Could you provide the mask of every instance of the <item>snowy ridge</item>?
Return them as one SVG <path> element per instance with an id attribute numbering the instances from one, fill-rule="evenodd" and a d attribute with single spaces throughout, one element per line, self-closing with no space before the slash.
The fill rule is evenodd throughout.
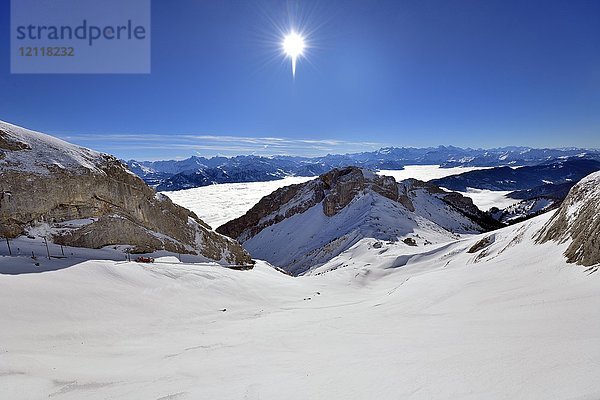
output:
<path id="1" fill-rule="evenodd" d="M 99 166 L 106 162 L 106 158 L 113 158 L 112 156 L 74 145 L 46 134 L 29 130 L 4 122 L 0 121 L 0 152 L 2 148 L 2 142 L 11 147 L 11 151 L 5 152 L 4 157 L 0 157 L 0 169 L 34 173 L 35 174 L 48 174 L 52 168 L 65 169 L 75 172 L 80 170 L 97 173 L 103 173 Z"/>
<path id="2" fill-rule="evenodd" d="M 299 183 L 303 183 L 316 178 L 314 175 L 310 177 L 289 177 L 278 180 L 262 182 L 230 183 L 212 185 L 175 191 L 163 192 L 176 203 L 191 210 L 212 227 L 217 227 L 243 215 L 263 197 L 268 195 L 279 188 Z M 460 167 L 450 168 L 441 168 L 437 165 L 422 165 L 418 166 L 407 166 L 402 170 L 380 170 L 378 174 L 388 176 L 392 176 L 398 181 L 410 178 L 426 181 L 433 178 L 437 178 L 472 170 L 473 168 Z M 474 203 L 482 210 L 488 210 L 493 204 L 503 208 L 504 203 L 514 204 L 517 200 L 505 198 L 504 194 L 510 192 L 493 192 L 481 190 L 476 193 L 472 192 L 462 194 L 473 199 Z"/>
<path id="3" fill-rule="evenodd" d="M 399 241 L 404 246 L 423 246 L 455 240 L 462 235 L 474 234 L 489 229 L 484 215 L 467 199 L 456 193 L 449 193 L 420 181 L 409 180 L 398 185 L 392 177 L 385 177 L 357 168 L 334 170 L 310 182 L 283 188 L 264 198 L 244 216 L 219 227 L 216 231 L 237 239 L 253 257 L 265 260 L 295 275 L 304 273 L 325 263 L 348 249 L 362 239 L 369 238 L 379 241 Z"/>

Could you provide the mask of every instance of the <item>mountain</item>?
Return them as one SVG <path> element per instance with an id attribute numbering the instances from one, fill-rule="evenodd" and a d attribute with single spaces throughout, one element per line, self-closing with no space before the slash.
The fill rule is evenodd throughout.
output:
<path id="1" fill-rule="evenodd" d="M 158 184 L 157 190 L 164 191 L 171 191 L 210 185 L 216 183 L 226 183 L 268 181 L 280 179 L 292 174 L 303 175 L 310 174 L 321 171 L 323 167 L 309 164 L 305 165 L 286 159 L 271 159 L 254 156 L 239 156 L 228 159 L 221 158 L 206 159 L 195 157 L 198 167 L 194 169 L 187 169 L 169 177 Z M 189 168 L 188 164 L 183 168 Z"/>
<path id="2" fill-rule="evenodd" d="M 330 260 L 351 247 L 363 238 L 373 238 L 376 242 L 401 240 L 405 246 L 422 246 L 455 239 L 462 234 L 482 232 L 501 226 L 473 205 L 472 200 L 457 193 L 446 192 L 433 185 L 412 179 L 399 183 L 392 177 L 378 175 L 370 171 L 355 167 L 335 169 L 311 181 L 282 188 L 265 197 L 244 215 L 219 227 L 218 232 L 238 240 L 254 257 L 266 260 L 288 272 L 296 275 L 304 273 Z"/>
<path id="3" fill-rule="evenodd" d="M 565 198 L 571 188 L 575 185 L 577 181 L 567 181 L 567 182 L 555 184 L 553 183 L 548 183 L 528 189 L 520 190 L 509 193 L 507 196 L 514 199 L 523 199 L 523 200 L 541 197 L 561 200 Z"/>
<path id="4" fill-rule="evenodd" d="M 249 255 L 234 241 L 216 233 L 192 212 L 174 204 L 166 196 L 158 194 L 116 158 L 68 143 L 44 134 L 28 130 L 0 121 L 0 236 L 8 238 L 38 234 L 62 245 L 93 248 L 99 248 L 110 245 L 130 245 L 134 253 L 148 253 L 163 249 L 171 252 L 201 255 L 207 259 L 229 263 L 242 264 L 251 262 Z"/>
<path id="5" fill-rule="evenodd" d="M 302 157 L 282 156 L 264 157 L 256 156 L 218 157 L 208 158 L 194 156 L 184 160 L 158 161 L 126 161 L 129 168 L 151 185 L 162 191 L 171 191 L 209 185 L 216 183 L 225 183 L 273 180 L 292 175 L 301 176 L 317 176 L 335 168 L 342 168 L 348 166 L 358 166 L 369 169 L 401 169 L 406 165 L 439 165 L 443 167 L 466 166 L 490 167 L 501 166 L 524 166 L 533 165 L 571 158 L 586 158 L 600 160 L 600 152 L 596 150 L 578 149 L 534 149 L 522 147 L 511 147 L 492 149 L 464 149 L 452 146 L 440 146 L 427 148 L 405 148 L 387 147 L 376 151 L 348 154 L 331 154 L 321 157 Z"/>
<path id="6" fill-rule="evenodd" d="M 600 172 L 595 172 L 581 180 L 572 188 L 559 209 L 542 229 L 538 236 L 538 242 L 543 243 L 550 241 L 555 241 L 561 243 L 569 243 L 565 255 L 569 262 L 589 266 L 600 264 Z"/>
<path id="7" fill-rule="evenodd" d="M 517 191 L 530 189 L 549 184 L 560 185 L 572 182 L 573 184 L 587 175 L 600 169 L 600 161 L 584 158 L 563 160 L 532 166 L 526 166 L 518 168 L 502 167 L 471 171 L 434 180 L 430 183 L 453 190 L 465 191 L 469 188 L 484 189 L 498 191 Z"/>

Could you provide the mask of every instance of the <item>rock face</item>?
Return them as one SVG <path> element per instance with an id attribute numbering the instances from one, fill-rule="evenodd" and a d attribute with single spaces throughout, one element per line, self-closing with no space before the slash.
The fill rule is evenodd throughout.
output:
<path id="1" fill-rule="evenodd" d="M 320 179 L 324 184 L 325 188 L 328 192 L 324 197 L 323 206 L 323 211 L 325 215 L 330 217 L 336 214 L 350 203 L 359 193 L 367 188 L 389 199 L 394 200 L 398 199 L 398 187 L 394 178 L 384 176 L 380 176 L 366 170 L 351 167 L 343 169 L 335 169 L 321 176 Z"/>
<path id="2" fill-rule="evenodd" d="M 55 242 L 64 245 L 94 248 L 117 244 L 135 245 L 135 251 L 146 252 L 163 249 L 174 252 L 202 255 L 209 259 L 230 263 L 241 264 L 251 262 L 250 256 L 236 242 L 214 232 L 192 212 L 174 204 L 165 196 L 158 194 L 130 171 L 116 158 L 73 145 L 44 134 L 30 131 L 5 123 L 0 123 L 0 236 L 12 238 L 24 234 L 31 226 L 42 223 L 48 224 Z M 79 221 L 68 229 L 63 229 L 65 221 Z"/>
<path id="3" fill-rule="evenodd" d="M 568 262 L 589 266 L 600 263 L 600 172 L 596 172 L 584 178 L 572 188 L 561 206 L 540 232 L 537 239 L 542 243 L 552 240 L 563 243 L 571 241 L 565 253 Z"/>
<path id="4" fill-rule="evenodd" d="M 345 207 L 362 191 L 368 188 L 394 201 L 398 198 L 398 187 L 393 177 L 378 176 L 371 172 L 354 167 L 335 169 L 310 182 L 283 187 L 264 197 L 250 210 L 243 216 L 221 226 L 217 228 L 217 232 L 237 239 L 242 242 L 252 237 L 259 232 L 269 226 L 277 223 L 296 214 L 300 214 L 317 204 L 322 203 L 323 214 L 330 217 L 336 214 Z M 369 178 L 364 177 L 365 172 Z"/>
<path id="5" fill-rule="evenodd" d="M 401 202 L 409 202 L 411 211 L 417 211 L 411 201 L 411 197 L 416 197 L 417 191 L 422 191 L 428 194 L 432 197 L 440 199 L 454 210 L 468 218 L 477 225 L 470 230 L 481 232 L 497 229 L 503 226 L 503 225 L 481 210 L 473 203 L 472 199 L 456 192 L 448 192 L 431 183 L 421 181 L 414 179 L 408 179 L 398 184 L 401 188 L 401 193 L 405 193 L 405 197 L 397 199 Z M 435 219 L 439 216 L 446 216 L 443 214 L 437 215 L 428 211 L 429 218 Z M 440 221 L 440 225 L 446 225 Z"/>
<path id="6" fill-rule="evenodd" d="M 416 180 L 409 180 L 397 183 L 393 177 L 380 176 L 370 171 L 355 167 L 334 169 L 309 182 L 282 188 L 265 197 L 243 216 L 227 223 L 216 231 L 236 239 L 254 256 L 268 261 L 292 274 L 300 274 L 328 261 L 364 238 L 372 238 L 384 241 L 402 240 L 408 245 L 422 245 L 455 239 L 459 234 L 486 231 L 500 225 L 475 207 L 471 200 L 457 193 L 447 192 L 435 186 Z"/>

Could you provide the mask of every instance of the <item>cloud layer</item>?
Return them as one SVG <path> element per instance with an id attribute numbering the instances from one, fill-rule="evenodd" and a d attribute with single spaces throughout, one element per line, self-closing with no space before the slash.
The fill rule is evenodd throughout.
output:
<path id="1" fill-rule="evenodd" d="M 79 135 L 59 135 L 63 139 L 96 150 L 114 154 L 125 159 L 152 159 L 185 158 L 192 155 L 209 156 L 261 155 L 265 156 L 280 155 L 309 156 L 318 156 L 330 153 L 342 153 L 368 151 L 382 147 L 381 143 L 365 141 L 349 141 L 334 139 L 294 139 L 274 137 L 223 136 L 204 134 L 159 135 L 155 134 L 125 134 Z"/>

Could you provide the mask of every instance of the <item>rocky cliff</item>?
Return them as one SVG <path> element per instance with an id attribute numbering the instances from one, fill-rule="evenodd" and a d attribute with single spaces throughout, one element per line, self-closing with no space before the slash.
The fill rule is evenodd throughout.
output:
<path id="1" fill-rule="evenodd" d="M 580 180 L 571 190 L 557 211 L 540 232 L 538 236 L 538 242 L 556 241 L 563 243 L 569 242 L 565 255 L 569 262 L 589 266 L 600 264 L 600 172 L 596 172 Z"/>
<path id="2" fill-rule="evenodd" d="M 253 256 L 263 259 L 294 274 L 300 274 L 331 259 L 364 238 L 391 241 L 403 240 L 411 245 L 423 245 L 455 239 L 460 234 L 481 232 L 497 227 L 497 223 L 474 206 L 471 200 L 457 193 L 448 192 L 424 182 L 413 180 L 397 183 L 393 177 L 380 176 L 370 171 L 355 167 L 331 170 L 312 181 L 282 188 L 265 197 L 243 216 L 219 227 L 216 231 L 239 240 Z"/>
<path id="3" fill-rule="evenodd" d="M 0 236 L 12 238 L 26 233 L 31 226 L 48 223 L 53 241 L 65 245 L 94 248 L 117 244 L 133 245 L 136 252 L 149 252 L 162 249 L 174 252 L 202 255 L 209 259 L 230 263 L 241 264 L 251 262 L 250 256 L 234 241 L 214 232 L 192 212 L 174 204 L 165 196 L 156 193 L 115 157 L 76 146 L 47 135 L 27 130 L 5 123 L 0 123 Z M 69 229 L 60 228 L 67 221 L 78 221 Z"/>

